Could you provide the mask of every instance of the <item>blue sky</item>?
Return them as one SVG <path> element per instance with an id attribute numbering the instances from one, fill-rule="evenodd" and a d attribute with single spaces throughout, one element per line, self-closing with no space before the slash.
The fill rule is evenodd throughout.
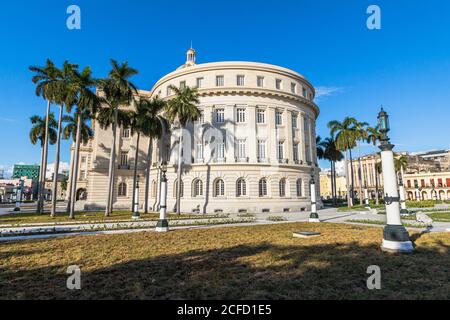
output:
<path id="1" fill-rule="evenodd" d="M 266 62 L 291 68 L 306 76 L 324 95 L 317 100 L 322 112 L 318 121 L 318 133 L 323 137 L 328 135 L 327 122 L 336 119 L 341 120 L 348 115 L 373 123 L 382 103 L 392 117 L 392 139 L 399 149 L 413 151 L 449 148 L 448 129 L 450 114 L 450 2 L 445 0 L 412 0 L 380 1 L 351 0 L 343 1 L 308 0 L 260 1 L 246 0 L 146 1 L 142 0 L 116 1 L 47 0 L 43 1 L 3 1 L 0 10 L 0 33 L 2 44 L 0 57 L 0 166 L 7 167 L 15 163 L 39 163 L 40 149 L 29 142 L 30 116 L 44 113 L 46 102 L 35 96 L 28 65 L 42 65 L 47 57 L 60 64 L 67 59 L 82 66 L 90 65 L 97 77 L 105 76 L 109 68 L 109 58 L 127 61 L 141 72 L 134 80 L 141 89 L 150 89 L 156 80 L 184 62 L 186 50 L 192 40 L 198 54 L 198 62 L 241 60 Z M 71 3 L 81 7 L 82 28 L 79 32 L 66 29 L 66 9 Z M 373 3 L 379 5 L 382 13 L 382 30 L 368 30 L 366 26 L 366 8 Z M 69 162 L 69 143 L 63 142 L 62 162 Z M 50 148 L 49 162 L 53 161 L 55 148 Z M 364 152 L 372 152 L 373 148 L 365 147 Z"/>

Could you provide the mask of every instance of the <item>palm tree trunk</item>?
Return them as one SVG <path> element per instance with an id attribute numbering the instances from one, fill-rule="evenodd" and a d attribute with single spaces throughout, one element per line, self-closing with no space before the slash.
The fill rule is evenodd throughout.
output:
<path id="1" fill-rule="evenodd" d="M 353 164 L 352 151 L 353 150 L 349 149 L 349 153 L 351 166 L 351 190 L 350 192 L 352 205 L 353 207 L 354 201 L 354 173 Z"/>
<path id="2" fill-rule="evenodd" d="M 74 166 L 73 179 L 71 191 L 72 196 L 71 200 L 69 216 L 70 220 L 75 218 L 75 204 L 77 200 L 76 199 L 76 191 L 78 175 L 79 163 L 79 158 L 81 139 L 81 127 L 82 115 L 80 111 L 79 111 L 77 124 L 76 143 L 74 162 Z"/>
<path id="3" fill-rule="evenodd" d="M 330 161 L 331 171 L 331 196 L 333 200 L 333 204 L 334 202 L 334 186 L 333 171 L 333 161 Z"/>
<path id="4" fill-rule="evenodd" d="M 116 108 L 115 111 L 114 116 L 114 120 L 112 124 L 113 141 L 112 142 L 110 157 L 109 169 L 108 178 L 108 190 L 107 199 L 106 203 L 105 216 L 108 217 L 110 216 L 112 212 L 112 208 L 114 184 L 115 159 L 116 151 L 116 140 L 117 124 L 118 112 L 118 108 Z"/>
<path id="5" fill-rule="evenodd" d="M 133 192 L 132 203 L 131 212 L 134 212 L 135 199 L 136 195 L 137 178 L 138 164 L 139 149 L 140 139 L 140 133 L 138 132 L 137 136 L 136 149 L 135 154 L 133 182 Z"/>
<path id="6" fill-rule="evenodd" d="M 63 107 L 64 106 L 60 105 L 58 124 L 57 143 L 56 147 L 55 166 L 53 181 L 52 196 L 52 200 L 51 217 L 55 217 L 56 213 L 57 195 L 58 187 L 57 189 L 58 175 L 59 170 L 60 154 L 60 144 L 62 127 Z"/>
<path id="7" fill-rule="evenodd" d="M 145 186 L 144 207 L 144 211 L 146 214 L 148 213 L 149 199 L 150 176 L 151 172 L 152 160 L 153 144 L 153 140 L 150 136 L 149 141 L 147 157 L 147 164 L 145 182 Z"/>
<path id="8" fill-rule="evenodd" d="M 39 177 L 37 185 L 37 209 L 36 207 L 37 212 L 39 212 L 40 198 L 41 185 L 42 173 L 44 158 L 44 146 L 42 142 L 41 145 L 41 155 L 40 170 Z"/>
<path id="9" fill-rule="evenodd" d="M 346 150 L 345 155 L 345 169 L 346 179 L 347 197 L 348 207 L 352 207 L 353 205 L 352 198 L 350 194 L 351 190 L 350 189 L 350 184 L 348 170 L 348 154 Z"/>
<path id="10" fill-rule="evenodd" d="M 358 193 L 359 191 L 359 197 L 360 205 L 363 205 L 362 185 L 362 175 L 361 156 L 361 150 L 360 141 L 358 141 L 358 170 L 359 188 Z"/>
<path id="11" fill-rule="evenodd" d="M 181 202 L 180 204 L 181 198 L 181 179 L 182 159 L 182 146 L 183 138 L 182 140 L 183 131 L 181 125 L 180 128 L 179 147 L 178 158 L 178 162 L 177 181 L 177 186 L 178 184 L 177 191 L 177 199 L 176 210 L 178 215 L 182 214 L 181 213 Z"/>
<path id="12" fill-rule="evenodd" d="M 379 205 L 379 188 L 378 175 L 378 171 L 376 170 L 375 176 L 376 192 L 376 196 L 375 194 L 376 200 L 376 205 Z"/>
<path id="13" fill-rule="evenodd" d="M 39 197 L 40 201 L 38 203 L 38 213 L 43 214 L 44 212 L 44 202 L 45 182 L 48 156 L 49 132 L 49 126 L 50 104 L 50 100 L 48 100 L 47 103 L 46 117 L 45 136 L 44 141 L 45 139 L 44 146 L 44 159 L 42 169 L 42 175 L 40 183 L 41 187 L 40 188 L 40 192 Z"/>
<path id="14" fill-rule="evenodd" d="M 70 211 L 70 206 L 72 197 L 73 197 L 72 193 L 73 175 L 74 169 L 74 165 L 75 159 L 74 161 L 75 154 L 74 150 L 71 150 L 71 161 L 69 175 L 68 197 L 67 201 L 68 200 L 66 212 L 68 215 Z"/>
<path id="15" fill-rule="evenodd" d="M 338 198 L 337 189 L 337 176 L 336 167 L 336 163 L 334 160 L 333 164 L 334 172 L 334 188 L 335 204 L 337 207 L 337 196 Z"/>

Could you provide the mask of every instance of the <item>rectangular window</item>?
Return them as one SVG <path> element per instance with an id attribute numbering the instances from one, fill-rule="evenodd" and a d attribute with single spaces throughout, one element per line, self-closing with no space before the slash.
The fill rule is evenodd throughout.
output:
<path id="1" fill-rule="evenodd" d="M 298 143 L 294 143 L 293 148 L 293 159 L 295 163 L 296 161 L 296 164 L 299 160 L 299 152 Z"/>
<path id="2" fill-rule="evenodd" d="M 168 96 L 172 95 L 172 91 L 169 85 L 167 88 L 166 95 Z"/>
<path id="3" fill-rule="evenodd" d="M 257 109 L 257 123 L 260 124 L 264 124 L 265 122 L 265 110 L 263 109 Z"/>
<path id="4" fill-rule="evenodd" d="M 203 160 L 203 144 L 202 142 L 198 142 L 196 146 L 196 156 L 197 160 Z"/>
<path id="5" fill-rule="evenodd" d="M 283 125 L 283 119 L 282 121 L 283 112 L 279 111 L 276 111 L 276 115 L 275 119 L 276 121 L 276 125 L 279 126 Z"/>
<path id="6" fill-rule="evenodd" d="M 245 123 L 245 116 L 246 110 L 243 108 L 238 108 L 237 111 L 237 115 L 236 122 L 239 123 Z"/>
<path id="7" fill-rule="evenodd" d="M 450 178 L 447 178 L 446 181 L 446 187 L 450 187 Z"/>
<path id="8" fill-rule="evenodd" d="M 425 180 L 423 179 L 421 179 L 421 187 L 424 188 L 425 186 Z"/>
<path id="9" fill-rule="evenodd" d="M 86 156 L 82 156 L 81 159 L 81 164 L 85 164 L 87 160 L 87 157 Z"/>
<path id="10" fill-rule="evenodd" d="M 222 140 L 222 141 L 218 143 L 217 148 L 217 157 L 215 158 L 220 159 L 224 159 L 225 157 L 225 141 Z"/>
<path id="11" fill-rule="evenodd" d="M 215 122 L 218 123 L 224 123 L 224 109 L 216 109 L 215 112 Z"/>
<path id="12" fill-rule="evenodd" d="M 291 93 L 295 94 L 296 92 L 297 87 L 295 86 L 297 86 L 296 83 L 291 83 Z"/>
<path id="13" fill-rule="evenodd" d="M 277 145 L 277 156 L 279 160 L 283 160 L 284 158 L 284 142 L 280 141 L 279 141 Z"/>
<path id="14" fill-rule="evenodd" d="M 237 86 L 244 86 L 245 84 L 245 76 L 243 75 L 238 75 L 237 78 Z"/>
<path id="15" fill-rule="evenodd" d="M 131 129 L 127 128 L 123 130 L 122 133 L 122 138 L 130 138 L 131 134 Z"/>
<path id="16" fill-rule="evenodd" d="M 120 155 L 120 165 L 123 166 L 127 166 L 128 164 L 128 152 L 126 151 L 122 151 Z"/>
<path id="17" fill-rule="evenodd" d="M 197 123 L 200 124 L 204 124 L 205 122 L 204 111 L 202 110 L 200 110 L 200 114 L 197 120 Z"/>
<path id="18" fill-rule="evenodd" d="M 407 186 L 408 188 L 412 188 L 411 180 L 407 180 Z"/>
<path id="19" fill-rule="evenodd" d="M 224 86 L 224 76 L 222 75 L 218 76 L 216 76 L 216 86 Z"/>
<path id="20" fill-rule="evenodd" d="M 258 140 L 258 147 L 257 151 L 258 153 L 258 158 L 259 160 L 266 159 L 266 141 L 262 140 Z"/>
<path id="21" fill-rule="evenodd" d="M 204 78 L 197 78 L 196 80 L 196 84 L 197 88 L 202 88 L 203 86 L 203 84 Z"/>
<path id="22" fill-rule="evenodd" d="M 180 84 L 180 88 L 181 90 L 185 88 L 186 88 L 186 81 L 181 81 Z"/>
<path id="23" fill-rule="evenodd" d="M 307 92 L 306 88 L 303 87 L 302 90 L 302 94 L 305 99 L 307 96 Z"/>
<path id="24" fill-rule="evenodd" d="M 244 139 L 239 139 L 236 144 L 237 149 L 237 153 L 236 155 L 238 159 L 242 159 L 246 158 L 246 140 Z"/>
<path id="25" fill-rule="evenodd" d="M 257 86 L 260 87 L 264 87 L 264 77 L 262 76 L 258 76 L 257 79 Z"/>
<path id="26" fill-rule="evenodd" d="M 276 79 L 276 88 L 277 90 L 281 90 L 282 88 L 282 80 L 280 79 Z"/>
<path id="27" fill-rule="evenodd" d="M 293 114 L 292 115 L 292 129 L 297 129 L 298 127 L 298 116 Z"/>

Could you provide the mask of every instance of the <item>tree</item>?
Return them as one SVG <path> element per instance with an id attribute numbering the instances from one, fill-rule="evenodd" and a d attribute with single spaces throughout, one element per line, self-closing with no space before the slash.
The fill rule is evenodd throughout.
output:
<path id="1" fill-rule="evenodd" d="M 335 163 L 342 160 L 344 157 L 341 152 L 337 150 L 335 141 L 332 137 L 321 140 L 319 136 L 316 140 L 318 148 L 318 154 L 319 159 L 325 159 L 330 161 L 331 167 L 331 176 L 332 192 L 333 202 L 336 206 L 337 191 L 336 184 L 336 170 Z M 319 158 L 319 153 L 321 156 Z M 320 152 L 319 151 L 320 148 Z"/>
<path id="2" fill-rule="evenodd" d="M 57 69 L 56 74 L 55 88 L 52 93 L 52 99 L 59 107 L 58 129 L 56 146 L 55 165 L 55 172 L 53 178 L 52 197 L 51 218 L 56 215 L 57 194 L 58 184 L 58 177 L 60 161 L 60 144 L 62 132 L 62 122 L 64 121 L 63 106 L 70 109 L 75 101 L 75 92 L 72 84 L 74 71 L 78 66 L 65 61 L 61 70 Z"/>
<path id="3" fill-rule="evenodd" d="M 36 66 L 30 66 L 29 70 L 33 72 L 32 82 L 37 86 L 35 91 L 37 96 L 42 96 L 47 102 L 47 107 L 45 124 L 46 124 L 43 138 L 44 140 L 43 154 L 41 163 L 39 184 L 38 185 L 38 197 L 37 212 L 42 214 L 44 203 L 43 194 L 45 187 L 45 178 L 47 166 L 48 152 L 49 124 L 50 107 L 55 95 L 55 91 L 57 90 L 56 82 L 58 81 L 58 71 L 54 64 L 51 60 L 47 59 L 46 65 L 42 67 Z"/>
<path id="4" fill-rule="evenodd" d="M 366 130 L 367 134 L 366 138 L 366 142 L 374 145 L 375 147 L 380 138 L 381 138 L 381 134 L 379 131 L 379 127 L 377 126 L 375 127 L 368 127 Z M 376 187 L 376 205 L 379 205 L 379 176 L 382 172 L 382 167 L 381 162 L 377 162 L 375 166 L 375 181 Z"/>
<path id="5" fill-rule="evenodd" d="M 79 165 L 79 157 L 81 142 L 81 134 L 83 114 L 85 113 L 92 117 L 94 117 L 102 101 L 102 100 L 96 93 L 94 90 L 99 81 L 92 77 L 92 73 L 90 67 L 86 67 L 80 72 L 74 69 L 72 87 L 75 92 L 75 101 L 74 105 L 76 108 L 75 112 L 77 121 L 76 140 L 73 161 L 73 170 L 71 178 L 70 202 L 69 215 L 71 219 L 75 218 L 76 189 Z M 67 106 L 69 114 L 71 112 L 72 106 Z"/>
<path id="6" fill-rule="evenodd" d="M 125 125 L 129 125 L 129 113 L 120 110 L 120 106 L 129 106 L 138 92 L 136 87 L 129 79 L 138 73 L 137 69 L 130 68 L 127 61 L 121 64 L 114 60 L 110 60 L 112 68 L 107 78 L 100 81 L 100 88 L 104 97 L 104 103 L 108 106 L 101 109 L 98 120 L 102 128 L 105 129 L 112 126 L 112 145 L 110 153 L 110 159 L 108 177 L 108 185 L 107 198 L 105 212 L 105 216 L 110 216 L 113 209 L 113 201 L 114 181 L 116 157 L 117 126 Z"/>
<path id="7" fill-rule="evenodd" d="M 78 122 L 78 112 L 73 116 L 65 116 L 64 121 L 66 124 L 63 131 L 63 139 L 68 139 L 72 138 L 73 145 L 76 145 L 77 130 Z M 93 136 L 94 136 L 94 132 L 88 124 L 87 121 L 93 118 L 92 117 L 89 110 L 84 110 L 82 114 L 81 127 L 80 131 L 81 137 L 81 144 L 86 145 Z M 67 213 L 71 212 L 70 211 L 70 207 L 71 201 L 73 195 L 71 193 L 73 180 L 74 162 L 74 153 L 75 152 L 71 151 L 71 158 L 72 160 L 70 164 L 68 194 L 68 200 Z"/>
<path id="8" fill-rule="evenodd" d="M 361 142 L 366 141 L 368 136 L 367 127 L 370 125 L 366 122 L 361 122 L 357 121 L 354 125 L 355 135 L 358 147 L 358 182 L 359 190 L 358 190 L 360 205 L 363 205 L 362 184 L 362 175 L 361 154 Z"/>
<path id="9" fill-rule="evenodd" d="M 157 97 L 152 98 L 154 99 L 148 101 L 150 105 L 149 106 L 149 111 L 147 115 L 147 120 L 153 124 L 150 129 L 147 133 L 149 140 L 146 164 L 147 163 L 145 183 L 145 197 L 144 204 L 145 208 L 143 212 L 148 213 L 148 209 L 149 205 L 148 203 L 150 182 L 150 177 L 152 161 L 153 145 L 153 140 L 155 139 L 160 140 L 164 134 L 170 132 L 170 124 L 168 120 L 162 116 L 162 113 L 166 107 L 166 102 Z"/>
<path id="10" fill-rule="evenodd" d="M 41 117 L 37 115 L 31 117 L 30 120 L 33 126 L 32 127 L 29 134 L 30 140 L 33 145 L 36 145 L 39 141 L 41 148 L 41 159 L 40 168 L 44 167 L 43 166 L 44 158 L 44 151 L 45 139 L 47 127 L 48 122 L 48 130 L 49 143 L 52 145 L 56 143 L 57 135 L 55 128 L 57 127 L 57 123 L 54 117 L 54 113 L 49 113 L 48 121 L 46 121 L 47 117 Z M 42 177 L 40 175 L 37 189 L 41 188 L 41 182 Z M 42 169 L 40 174 L 42 175 Z M 38 190 L 38 194 L 39 196 L 39 191 L 42 191 Z M 44 180 L 45 182 L 45 175 Z"/>
<path id="11" fill-rule="evenodd" d="M 191 88 L 187 86 L 183 88 L 178 88 L 172 85 L 169 87 L 175 94 L 175 98 L 169 99 L 166 109 L 167 118 L 172 122 L 176 122 L 179 126 L 178 153 L 178 162 L 177 179 L 179 187 L 181 184 L 182 167 L 183 139 L 182 135 L 187 123 L 195 121 L 200 117 L 200 112 L 198 105 L 200 102 L 198 92 L 196 88 Z M 179 215 L 181 212 L 181 188 L 177 187 L 177 196 L 176 211 Z"/>
<path id="12" fill-rule="evenodd" d="M 347 151 L 350 155 L 350 163 L 352 163 L 352 155 L 351 151 L 356 145 L 356 135 L 354 126 L 358 121 L 354 118 L 350 117 L 346 117 L 342 122 L 336 121 L 332 121 L 328 123 L 328 127 L 330 131 L 331 136 L 335 137 L 336 146 L 338 150 L 343 151 L 345 156 L 345 166 L 347 190 L 348 190 L 347 198 L 349 207 L 353 207 L 353 165 L 351 165 L 351 177 L 352 183 L 350 188 L 349 184 L 348 169 L 348 164 Z"/>
<path id="13" fill-rule="evenodd" d="M 136 146 L 134 162 L 133 189 L 132 205 L 131 209 L 133 212 L 137 180 L 137 175 L 140 139 L 142 135 L 149 137 L 149 153 L 147 158 L 146 179 L 146 187 L 149 180 L 150 170 L 151 166 L 149 164 L 151 163 L 152 141 L 153 138 L 160 139 L 165 130 L 168 126 L 168 123 L 160 114 L 165 106 L 165 103 L 157 97 L 152 100 L 142 97 L 136 102 L 136 109 L 131 116 L 131 127 L 133 132 L 137 134 Z M 145 200 L 146 213 L 148 212 L 147 208 L 148 204 L 147 193 L 146 195 Z"/>
<path id="14" fill-rule="evenodd" d="M 404 178 L 404 171 L 407 169 L 408 165 L 408 159 L 405 155 L 397 154 L 396 154 L 394 159 L 394 163 L 395 171 L 400 175 L 400 179 L 402 182 L 403 184 Z"/>

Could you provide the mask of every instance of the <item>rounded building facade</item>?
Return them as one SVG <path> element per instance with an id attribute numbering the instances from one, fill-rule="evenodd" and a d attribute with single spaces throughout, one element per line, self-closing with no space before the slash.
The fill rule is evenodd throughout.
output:
<path id="1" fill-rule="evenodd" d="M 183 162 L 181 192 L 181 212 L 215 213 L 222 212 L 228 213 L 297 212 L 310 210 L 310 182 L 312 172 L 317 179 L 319 171 L 317 166 L 315 122 L 319 114 L 319 108 L 313 101 L 315 93 L 314 88 L 302 75 L 288 69 L 268 64 L 249 62 L 224 62 L 196 64 L 195 50 L 189 49 L 186 64 L 159 80 L 151 91 L 151 95 L 168 100 L 174 96 L 170 86 L 183 87 L 196 87 L 200 96 L 201 117 L 195 122 L 188 125 L 183 133 Z M 169 211 L 176 208 L 178 146 L 179 130 L 175 123 L 171 134 L 155 144 L 155 157 L 168 161 L 168 199 Z M 158 169 L 154 166 L 152 176 L 158 176 Z M 152 184 L 156 189 L 159 183 L 155 178 Z M 157 202 L 157 189 L 152 194 Z"/>
<path id="2" fill-rule="evenodd" d="M 181 211 L 187 213 L 256 213 L 269 212 L 273 213 L 306 211 L 311 208 L 309 184 L 313 173 L 319 186 L 319 170 L 317 165 L 315 124 L 320 110 L 314 102 L 315 88 L 301 75 L 291 70 L 268 64 L 249 62 L 224 62 L 197 64 L 195 50 L 189 48 L 185 64 L 159 80 L 150 91 L 141 90 L 138 95 L 169 100 L 174 97 L 170 85 L 196 87 L 199 94 L 201 117 L 193 123 L 189 123 L 183 132 L 183 137 L 181 193 Z M 161 173 L 157 165 L 163 159 L 168 162 L 168 211 L 175 211 L 176 205 L 179 130 L 175 122 L 169 134 L 157 141 L 144 137 L 140 138 L 138 163 L 139 185 L 139 204 L 143 207 L 146 186 L 144 182 L 148 166 L 150 169 L 149 194 L 148 205 L 150 210 L 158 210 Z M 112 129 L 102 129 L 94 119 L 92 125 L 95 135 L 89 143 L 81 148 L 77 195 L 80 209 L 97 209 L 106 207 L 109 162 L 112 139 Z M 119 128 L 117 135 L 117 161 L 115 165 L 113 203 L 115 209 L 130 209 L 132 205 L 133 174 L 137 141 L 137 135 L 127 128 Z M 78 192 L 84 196 L 78 199 Z M 318 199 L 320 192 L 317 187 Z M 133 106 L 125 107 L 131 110 Z"/>

